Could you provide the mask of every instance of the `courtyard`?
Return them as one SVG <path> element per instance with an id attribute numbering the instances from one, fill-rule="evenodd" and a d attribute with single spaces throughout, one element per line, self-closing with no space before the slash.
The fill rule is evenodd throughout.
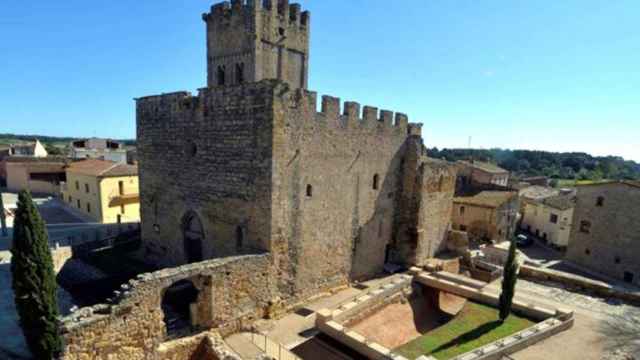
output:
<path id="1" fill-rule="evenodd" d="M 412 360 L 424 355 L 430 355 L 440 360 L 449 359 L 508 336 L 532 326 L 535 322 L 526 318 L 512 314 L 502 324 L 498 319 L 498 310 L 492 307 L 469 301 L 458 314 L 448 322 L 399 347 L 393 351 Z"/>

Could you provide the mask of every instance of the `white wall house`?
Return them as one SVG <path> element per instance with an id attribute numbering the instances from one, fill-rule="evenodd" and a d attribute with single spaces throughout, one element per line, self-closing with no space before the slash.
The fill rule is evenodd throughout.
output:
<path id="1" fill-rule="evenodd" d="M 521 228 L 541 239 L 546 241 L 553 246 L 562 249 L 566 249 L 568 245 L 571 231 L 575 201 L 575 196 L 571 195 L 557 195 L 538 201 L 528 202 L 525 206 Z"/>
<path id="2" fill-rule="evenodd" d="M 107 139 L 91 138 L 89 139 L 79 140 L 71 142 L 70 147 L 70 157 L 77 159 L 94 159 L 111 161 L 123 164 L 127 164 L 127 151 L 121 143 Z"/>

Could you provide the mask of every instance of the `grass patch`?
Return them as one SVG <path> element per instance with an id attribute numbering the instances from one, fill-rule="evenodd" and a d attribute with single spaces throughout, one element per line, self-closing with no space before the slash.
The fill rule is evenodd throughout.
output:
<path id="1" fill-rule="evenodd" d="M 536 323 L 528 319 L 511 314 L 504 323 L 500 324 L 498 320 L 498 309 L 472 302 L 468 302 L 459 314 L 446 324 L 437 328 L 406 344 L 394 349 L 395 352 L 409 359 L 415 359 L 422 355 L 430 355 L 440 360 L 448 359 L 508 336 L 531 326 Z"/>
<path id="2" fill-rule="evenodd" d="M 610 181 L 609 179 L 595 180 L 586 180 L 564 179 L 560 179 L 559 178 L 557 187 L 560 188 L 574 187 L 580 185 L 587 185 L 601 183 Z"/>

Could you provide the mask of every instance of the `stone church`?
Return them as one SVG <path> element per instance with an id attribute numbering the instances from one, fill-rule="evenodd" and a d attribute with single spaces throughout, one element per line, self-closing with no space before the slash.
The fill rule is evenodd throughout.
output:
<path id="1" fill-rule="evenodd" d="M 317 94 L 307 89 L 309 70 L 311 15 L 299 5 L 281 1 L 235 1 L 216 4 L 203 17 L 207 30 L 207 86 L 196 93 L 180 92 L 143 97 L 136 100 L 143 247 L 141 251 L 145 260 L 162 267 L 170 267 L 241 254 L 269 253 L 280 293 L 300 298 L 352 281 L 366 279 L 381 273 L 386 263 L 405 266 L 421 263 L 444 249 L 450 226 L 450 217 L 456 173 L 449 164 L 428 158 L 421 134 L 421 124 L 410 123 L 406 115 L 328 96 L 321 96 L 319 107 Z"/>

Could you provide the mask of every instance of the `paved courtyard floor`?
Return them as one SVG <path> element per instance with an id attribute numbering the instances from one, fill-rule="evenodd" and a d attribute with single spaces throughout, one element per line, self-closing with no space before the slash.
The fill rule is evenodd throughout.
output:
<path id="1" fill-rule="evenodd" d="M 636 329 L 638 334 L 635 346 L 632 342 L 618 343 L 620 337 L 618 331 L 622 330 L 633 331 L 628 328 L 630 324 L 640 324 L 640 307 L 628 305 L 614 299 L 604 299 L 588 295 L 573 292 L 554 286 L 549 286 L 524 280 L 518 280 L 516 294 L 520 297 L 525 296 L 530 302 L 545 306 L 556 306 L 573 309 L 575 313 L 575 319 L 574 326 L 570 329 L 547 339 L 537 344 L 512 355 L 512 359 L 519 360 L 557 359 L 568 360 L 640 360 L 640 326 Z M 495 281 L 486 289 L 495 291 L 499 291 L 500 283 Z"/>

